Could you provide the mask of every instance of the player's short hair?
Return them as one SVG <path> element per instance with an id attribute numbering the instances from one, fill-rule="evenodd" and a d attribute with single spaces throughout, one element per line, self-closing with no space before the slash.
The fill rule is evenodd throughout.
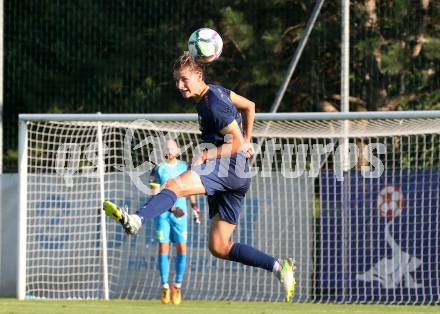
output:
<path id="1" fill-rule="evenodd" d="M 201 63 L 196 61 L 191 55 L 189 51 L 185 51 L 175 62 L 173 67 L 173 71 L 179 70 L 183 68 L 190 68 L 190 70 L 201 73 L 203 78 L 204 76 L 204 67 Z"/>

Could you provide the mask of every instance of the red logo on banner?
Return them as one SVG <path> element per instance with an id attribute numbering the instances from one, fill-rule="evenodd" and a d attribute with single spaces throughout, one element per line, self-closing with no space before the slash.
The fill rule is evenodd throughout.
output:
<path id="1" fill-rule="evenodd" d="M 400 216 L 403 206 L 403 195 L 399 187 L 394 185 L 389 185 L 382 188 L 378 195 L 377 203 L 380 215 L 388 220 L 390 220 L 396 217 Z"/>

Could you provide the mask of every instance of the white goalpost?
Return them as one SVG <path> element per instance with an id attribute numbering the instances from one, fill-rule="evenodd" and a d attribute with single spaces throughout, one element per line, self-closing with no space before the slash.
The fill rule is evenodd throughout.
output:
<path id="1" fill-rule="evenodd" d="M 414 112 L 315 113 L 293 114 L 257 114 L 253 139 L 261 145 L 251 167 L 252 184 L 243 204 L 239 223 L 232 240 L 251 244 L 262 250 L 279 257 L 294 256 L 298 263 L 295 302 L 399 303 L 430 304 L 439 303 L 440 287 L 440 111 Z M 157 267 L 157 247 L 153 223 L 149 220 L 135 237 L 126 237 L 120 225 L 105 217 L 100 208 L 105 198 L 134 210 L 143 205 L 150 192 L 147 184 L 150 169 L 163 159 L 166 138 L 175 138 L 182 150 L 181 159 L 190 162 L 200 143 L 197 116 L 192 114 L 68 114 L 64 115 L 24 114 L 20 116 L 19 167 L 20 188 L 19 221 L 18 298 L 79 299 L 150 299 L 160 297 L 160 282 Z M 188 261 L 183 290 L 186 299 L 282 301 L 283 297 L 278 281 L 270 273 L 212 257 L 206 247 L 209 224 L 207 203 L 204 196 L 197 196 L 204 221 L 199 226 L 189 219 L 188 246 Z"/>

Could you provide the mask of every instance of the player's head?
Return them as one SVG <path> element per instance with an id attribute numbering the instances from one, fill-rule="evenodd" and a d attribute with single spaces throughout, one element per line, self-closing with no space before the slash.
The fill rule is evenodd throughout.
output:
<path id="1" fill-rule="evenodd" d="M 178 58 L 174 65 L 173 69 L 173 73 L 177 88 L 183 97 L 186 98 L 197 97 L 205 89 L 206 85 L 204 81 L 204 71 L 203 66 L 199 63 L 191 56 L 189 52 L 184 52 L 184 54 Z"/>
<path id="2" fill-rule="evenodd" d="M 169 161 L 176 159 L 180 152 L 180 150 L 175 140 L 171 139 L 168 139 L 166 143 L 166 153 L 165 158 Z"/>

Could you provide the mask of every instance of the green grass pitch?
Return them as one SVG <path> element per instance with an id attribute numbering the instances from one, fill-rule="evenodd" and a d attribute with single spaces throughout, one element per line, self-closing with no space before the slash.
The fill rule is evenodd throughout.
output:
<path id="1" fill-rule="evenodd" d="M 187 314 L 226 314 L 241 314 L 245 313 L 260 314 L 285 313 L 293 314 L 297 313 L 306 314 L 332 314 L 341 313 L 354 314 L 375 313 L 379 314 L 398 313 L 408 314 L 413 313 L 440 313 L 440 306 L 407 306 L 403 305 L 399 306 L 383 305 L 357 305 L 311 304 L 294 304 L 263 302 L 239 302 L 217 301 L 185 301 L 180 305 L 176 306 L 171 304 L 163 305 L 158 301 L 57 301 L 33 300 L 19 301 L 15 299 L 0 299 L 0 313 L 17 314 L 27 313 L 34 314 L 53 314 L 57 313 L 64 314 L 94 313 L 137 314 L 144 314 L 153 313 L 166 314 L 170 313 Z"/>

